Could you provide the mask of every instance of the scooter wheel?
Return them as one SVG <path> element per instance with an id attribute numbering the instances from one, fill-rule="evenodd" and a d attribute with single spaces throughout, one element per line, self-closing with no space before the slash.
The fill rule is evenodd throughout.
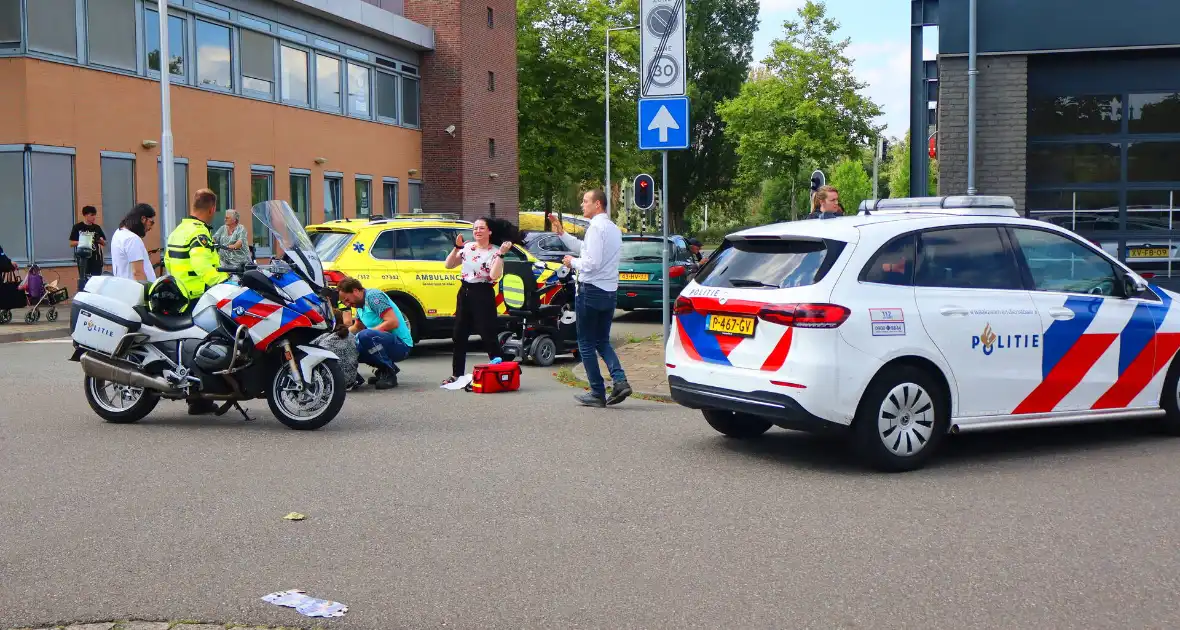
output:
<path id="1" fill-rule="evenodd" d="M 58 313 L 55 308 L 48 311 L 46 319 L 50 322 L 55 322 L 58 318 Z"/>
<path id="2" fill-rule="evenodd" d="M 39 318 L 39 311 L 28 311 L 26 314 L 24 319 L 27 324 L 32 324 L 36 322 Z"/>
<path id="3" fill-rule="evenodd" d="M 536 366 L 545 367 L 551 366 L 554 362 L 556 357 L 556 345 L 553 339 L 545 334 L 537 338 L 534 342 L 531 349 L 531 357 Z"/>
<path id="4" fill-rule="evenodd" d="M 0 324 L 5 324 L 9 323 L 12 319 L 12 314 L 11 310 L 5 309 L 0 310 Z"/>

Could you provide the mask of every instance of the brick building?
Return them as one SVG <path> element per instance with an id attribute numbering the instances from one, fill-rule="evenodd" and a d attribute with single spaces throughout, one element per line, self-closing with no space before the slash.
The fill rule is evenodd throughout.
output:
<path id="1" fill-rule="evenodd" d="M 516 122 L 515 3 L 500 0 L 171 0 L 169 9 L 170 71 L 177 213 L 182 215 L 194 190 L 206 186 L 219 193 L 221 207 L 243 210 L 265 197 L 288 200 L 305 221 L 411 212 L 455 212 L 469 218 L 488 213 L 516 220 L 518 195 Z M 83 205 L 95 205 L 108 236 L 134 203 L 147 202 L 160 209 L 160 65 L 157 3 L 153 0 L 0 0 L 0 244 L 17 262 L 59 267 L 65 280 L 73 266 L 67 236 Z M 247 218 L 244 223 L 264 256 L 269 246 Z M 161 235 L 156 231 L 147 238 L 148 247 L 158 246 Z"/>
<path id="2" fill-rule="evenodd" d="M 991 0 L 977 3 L 976 192 L 1012 196 L 1023 213 L 1070 228 L 1099 244 L 1140 271 L 1180 279 L 1180 34 L 1174 26 L 1180 19 L 1180 3 L 1155 0 L 1123 0 L 1115 4 L 1098 0 Z M 941 194 L 962 194 L 967 191 L 969 0 L 911 0 L 915 38 L 921 51 L 920 30 L 923 25 L 938 25 L 937 62 L 914 62 L 912 128 L 936 131 Z M 925 151 L 914 151 L 914 164 L 925 161 Z M 933 113 L 925 107 L 930 100 L 937 103 Z M 925 138 L 915 133 L 916 144 Z"/>

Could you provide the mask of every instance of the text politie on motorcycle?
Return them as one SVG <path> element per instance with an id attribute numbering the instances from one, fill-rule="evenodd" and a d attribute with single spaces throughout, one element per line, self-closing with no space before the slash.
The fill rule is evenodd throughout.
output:
<path id="1" fill-rule="evenodd" d="M 172 276 L 190 305 L 209 288 L 226 280 L 229 275 L 219 271 L 220 259 L 213 242 L 209 224 L 216 210 L 217 195 L 209 189 L 200 189 L 195 194 L 190 215 L 181 221 L 168 237 L 166 246 L 165 263 L 168 274 Z"/>

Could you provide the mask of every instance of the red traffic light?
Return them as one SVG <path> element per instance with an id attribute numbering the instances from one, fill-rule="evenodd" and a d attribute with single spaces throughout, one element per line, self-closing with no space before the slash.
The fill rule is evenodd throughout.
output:
<path id="1" fill-rule="evenodd" d="M 639 184 L 641 186 L 639 187 L 646 188 L 647 186 L 647 181 L 645 180 L 641 180 Z"/>

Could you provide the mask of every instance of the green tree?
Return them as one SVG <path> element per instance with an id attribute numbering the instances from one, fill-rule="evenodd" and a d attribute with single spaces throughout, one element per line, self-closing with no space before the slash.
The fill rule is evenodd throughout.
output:
<path id="1" fill-rule="evenodd" d="M 910 196 L 910 179 L 911 135 L 908 131 L 902 141 L 895 143 L 890 152 L 890 159 L 887 165 L 888 172 L 889 198 L 904 198 Z M 929 166 L 927 194 L 931 196 L 938 195 L 938 160 L 931 160 Z"/>
<path id="2" fill-rule="evenodd" d="M 774 41 L 771 55 L 764 60 L 765 70 L 753 74 L 736 97 L 720 104 L 718 110 L 727 132 L 736 140 L 739 159 L 739 175 L 745 182 L 752 183 L 789 174 L 793 185 L 801 184 L 798 174 L 810 165 L 832 164 L 838 157 L 856 155 L 878 132 L 871 121 L 881 114 L 881 109 L 860 92 L 867 86 L 853 77 L 851 60 L 845 55 L 850 40 L 835 41 L 834 36 L 839 24 L 826 16 L 826 5 L 809 0 L 799 11 L 799 21 L 785 21 L 783 37 Z"/>
<path id="3" fill-rule="evenodd" d="M 872 184 L 871 179 L 859 160 L 843 158 L 836 166 L 829 180 L 830 184 L 837 188 L 841 202 L 847 214 L 855 214 L 861 202 L 872 197 Z"/>

